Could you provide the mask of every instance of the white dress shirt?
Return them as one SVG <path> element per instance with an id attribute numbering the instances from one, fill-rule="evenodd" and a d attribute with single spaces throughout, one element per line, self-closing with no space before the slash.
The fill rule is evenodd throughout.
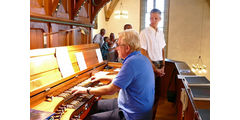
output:
<path id="1" fill-rule="evenodd" d="M 163 32 L 158 29 L 157 31 L 153 28 L 151 26 L 149 27 L 148 27 L 141 31 L 140 36 L 140 40 L 141 48 L 145 49 L 148 53 L 149 56 L 152 61 L 158 61 L 163 60 L 162 54 L 162 50 L 166 45 Z"/>

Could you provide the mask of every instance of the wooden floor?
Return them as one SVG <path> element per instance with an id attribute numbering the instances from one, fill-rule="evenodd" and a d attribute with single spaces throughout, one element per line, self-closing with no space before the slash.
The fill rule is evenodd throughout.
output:
<path id="1" fill-rule="evenodd" d="M 159 102 L 158 103 L 157 112 L 156 110 L 155 120 L 177 120 L 177 116 L 175 103 L 169 102 L 168 102 L 166 98 L 160 98 Z M 104 99 L 111 99 L 116 98 L 118 97 L 118 93 L 116 93 L 112 95 L 105 95 L 101 97 Z"/>
<path id="2" fill-rule="evenodd" d="M 158 103 L 157 112 L 156 110 L 155 120 L 177 120 L 177 118 L 176 107 L 174 103 L 170 102 L 167 101 L 167 99 L 161 98 L 160 99 Z"/>

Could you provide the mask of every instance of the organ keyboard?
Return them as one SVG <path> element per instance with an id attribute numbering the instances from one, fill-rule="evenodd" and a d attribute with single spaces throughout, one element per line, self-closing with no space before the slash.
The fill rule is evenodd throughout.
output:
<path id="1" fill-rule="evenodd" d="M 71 91 L 74 87 L 78 86 L 87 87 L 96 87 L 108 84 L 110 82 L 106 79 L 113 79 L 118 72 L 113 70 L 121 67 L 121 63 L 108 63 L 102 60 L 102 58 L 98 44 L 88 44 L 84 45 L 77 45 L 64 47 L 48 48 L 31 50 L 30 55 L 31 53 L 30 60 L 31 61 L 30 68 L 30 100 L 31 114 L 36 111 L 39 111 L 52 113 L 51 115 L 45 118 L 57 120 L 76 120 L 83 119 L 86 117 L 92 106 L 97 100 L 101 99 L 101 96 L 87 95 L 72 95 Z M 30 119 L 32 120 L 42 118 L 40 113 L 39 116 L 36 115 Z M 93 78 L 102 80 L 99 82 L 92 82 Z M 107 69 L 103 69 L 106 67 Z"/>

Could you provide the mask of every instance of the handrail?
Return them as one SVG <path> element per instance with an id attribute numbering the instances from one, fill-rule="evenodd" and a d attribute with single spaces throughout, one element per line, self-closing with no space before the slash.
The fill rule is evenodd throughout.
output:
<path id="1" fill-rule="evenodd" d="M 30 16 L 30 20 L 37 21 L 48 22 L 60 24 L 72 25 L 76 26 L 89 27 L 93 27 L 96 25 L 90 24 L 86 24 L 77 22 L 72 20 L 68 20 L 56 18 L 49 16 L 44 16 L 36 14 L 31 14 Z"/>
<path id="2" fill-rule="evenodd" d="M 89 34 L 89 32 L 86 28 L 82 27 L 75 27 L 77 28 L 67 29 L 69 30 L 64 30 L 56 32 L 47 33 L 43 33 L 44 36 L 55 34 L 62 32 L 67 32 L 75 30 L 84 30 L 80 32 L 84 34 Z"/>

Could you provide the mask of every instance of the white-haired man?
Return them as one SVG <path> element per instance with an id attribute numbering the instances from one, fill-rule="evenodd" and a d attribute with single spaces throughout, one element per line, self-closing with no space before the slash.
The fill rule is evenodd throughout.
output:
<path id="1" fill-rule="evenodd" d="M 114 80 L 108 85 L 95 88 L 87 88 L 79 87 L 72 91 L 74 94 L 78 93 L 87 94 L 85 93 L 96 95 L 104 95 L 113 94 L 118 91 L 119 91 L 118 99 L 102 100 L 98 101 L 97 106 L 97 113 L 93 114 L 88 117 L 92 120 L 152 120 L 152 109 L 154 101 L 154 89 L 155 83 L 154 78 L 154 74 L 151 63 L 148 58 L 141 54 L 140 49 L 140 42 L 138 33 L 131 29 L 119 33 L 119 39 L 117 43 L 117 49 L 119 57 L 123 59 L 123 64 L 118 74 Z"/>

